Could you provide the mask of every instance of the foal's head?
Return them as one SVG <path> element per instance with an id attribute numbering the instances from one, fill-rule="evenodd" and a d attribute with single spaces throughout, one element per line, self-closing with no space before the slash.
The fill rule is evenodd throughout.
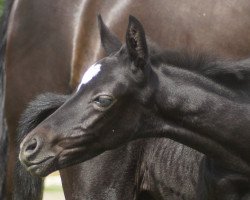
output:
<path id="1" fill-rule="evenodd" d="M 144 31 L 142 26 L 135 17 L 130 16 L 126 36 L 126 44 L 122 46 L 120 41 L 107 28 L 99 16 L 99 27 L 102 44 L 108 56 L 100 60 L 90 67 L 84 75 L 78 88 L 71 98 L 54 113 L 28 134 L 21 144 L 20 159 L 29 171 L 37 175 L 44 176 L 55 170 L 63 168 L 89 159 L 109 149 L 115 148 L 122 144 L 135 138 L 137 134 L 145 124 L 145 119 L 150 119 L 150 113 L 147 108 L 155 108 L 151 101 L 154 94 L 154 86 L 157 82 L 150 64 L 147 44 Z"/>

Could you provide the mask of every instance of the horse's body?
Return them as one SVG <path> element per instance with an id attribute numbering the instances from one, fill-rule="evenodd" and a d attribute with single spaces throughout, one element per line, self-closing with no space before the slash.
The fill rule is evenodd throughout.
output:
<path id="1" fill-rule="evenodd" d="M 206 168 L 202 175 L 204 179 L 209 178 L 215 184 L 205 186 L 215 187 L 215 191 L 207 189 L 208 193 L 198 199 L 226 199 L 236 200 L 249 198 L 249 182 L 250 170 L 248 158 L 249 124 L 249 117 L 250 111 L 248 106 L 250 81 L 249 77 L 250 71 L 250 59 L 233 62 L 228 61 L 208 60 L 203 57 L 191 58 L 175 52 L 162 52 L 148 47 L 142 25 L 135 18 L 130 17 L 129 25 L 127 30 L 125 46 L 121 46 L 117 38 L 110 32 L 99 18 L 99 22 L 102 44 L 110 56 L 99 61 L 90 68 L 92 77 L 86 77 L 90 71 L 86 72 L 76 93 L 57 110 L 34 129 L 25 137 L 21 145 L 20 157 L 22 162 L 32 173 L 43 176 L 51 172 L 89 159 L 107 150 L 116 148 L 127 142 L 138 138 L 149 137 L 166 137 L 179 141 L 206 154 L 211 158 L 206 161 Z M 244 117 L 238 118 L 241 113 Z M 164 161 L 163 167 L 168 164 Z M 224 192 L 230 189 L 229 194 Z M 211 172 L 211 176 L 205 176 Z M 161 171 L 156 170 L 160 175 Z"/>
<path id="2" fill-rule="evenodd" d="M 72 63 L 72 72 L 71 83 L 73 87 L 77 85 L 82 74 L 86 69 L 81 67 L 86 65 L 89 66 L 102 57 L 102 48 L 98 38 L 98 31 L 96 21 L 97 14 L 101 14 L 105 20 L 107 25 L 116 33 L 119 38 L 124 38 L 124 32 L 127 22 L 127 16 L 130 14 L 139 18 L 144 24 L 148 31 L 150 38 L 162 47 L 172 49 L 199 50 L 224 57 L 233 58 L 240 58 L 249 56 L 250 30 L 249 15 L 250 4 L 247 0 L 233 1 L 216 1 L 210 0 L 205 2 L 200 0 L 188 1 L 172 1 L 166 0 L 162 1 L 146 0 L 128 1 L 124 0 L 120 1 L 110 0 L 101 2 L 88 0 L 84 3 L 78 28 L 79 28 L 74 49 L 74 53 Z"/>
<path id="3" fill-rule="evenodd" d="M 14 155 L 17 121 L 26 104 L 36 95 L 44 91 L 66 92 L 69 88 L 68 82 L 70 74 L 69 65 L 72 69 L 71 80 L 72 89 L 79 83 L 80 72 L 85 72 L 87 66 L 102 55 L 99 41 L 95 39 L 97 34 L 95 15 L 101 13 L 111 28 L 116 31 L 118 35 L 122 36 L 127 15 L 132 14 L 139 17 L 143 22 L 153 40 L 162 45 L 170 48 L 191 49 L 202 49 L 206 51 L 211 51 L 215 54 L 230 57 L 244 57 L 250 54 L 249 22 L 249 1 L 226 1 L 218 2 L 208 1 L 204 2 L 196 1 L 189 2 L 177 1 L 163 1 L 159 2 L 151 1 L 95 1 L 91 0 L 87 1 L 76 0 L 72 2 L 60 1 L 51 5 L 47 0 L 31 1 L 23 1 L 15 0 L 9 24 L 7 39 L 7 46 L 5 60 L 5 67 L 7 72 L 5 110 L 7 119 L 9 139 L 9 153 L 10 157 L 8 167 L 8 191 L 12 191 L 11 187 L 13 164 L 12 159 Z M 62 177 L 64 185 L 70 186 L 75 177 L 80 177 L 76 172 L 72 177 L 72 170 L 79 173 L 87 164 L 83 164 L 75 167 L 63 170 Z M 66 195 L 69 199 L 72 194 L 65 186 Z M 34 74 L 41 74 L 39 78 L 34 78 Z"/>

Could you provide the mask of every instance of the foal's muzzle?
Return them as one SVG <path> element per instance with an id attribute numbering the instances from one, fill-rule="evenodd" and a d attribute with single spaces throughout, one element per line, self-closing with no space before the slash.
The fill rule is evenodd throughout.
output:
<path id="1" fill-rule="evenodd" d="M 57 151 L 53 150 L 51 143 L 52 138 L 47 135 L 45 130 L 40 131 L 32 132 L 27 135 L 22 142 L 20 146 L 20 149 L 19 158 L 24 167 L 33 174 L 40 176 L 45 176 L 49 173 L 54 170 L 55 166 Z"/>

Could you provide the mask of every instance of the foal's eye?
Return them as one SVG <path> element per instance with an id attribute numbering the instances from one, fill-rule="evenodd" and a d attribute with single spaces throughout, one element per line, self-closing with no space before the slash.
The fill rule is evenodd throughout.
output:
<path id="1" fill-rule="evenodd" d="M 111 106 L 113 102 L 113 97 L 106 95 L 101 95 L 99 96 L 94 99 L 94 103 L 100 108 L 104 108 L 103 109 L 107 108 Z"/>

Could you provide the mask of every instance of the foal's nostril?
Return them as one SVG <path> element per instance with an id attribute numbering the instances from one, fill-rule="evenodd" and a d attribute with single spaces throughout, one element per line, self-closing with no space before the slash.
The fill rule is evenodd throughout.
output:
<path id="1" fill-rule="evenodd" d="M 24 139 L 20 146 L 19 158 L 22 163 L 27 166 L 29 166 L 37 162 L 37 160 L 36 162 L 37 157 L 41 151 L 43 143 L 43 141 L 41 137 L 35 136 L 37 137 L 28 138 Z"/>
<path id="2" fill-rule="evenodd" d="M 31 143 L 26 147 L 26 151 L 32 151 L 36 149 L 37 145 L 37 140 L 36 139 L 32 139 Z"/>

